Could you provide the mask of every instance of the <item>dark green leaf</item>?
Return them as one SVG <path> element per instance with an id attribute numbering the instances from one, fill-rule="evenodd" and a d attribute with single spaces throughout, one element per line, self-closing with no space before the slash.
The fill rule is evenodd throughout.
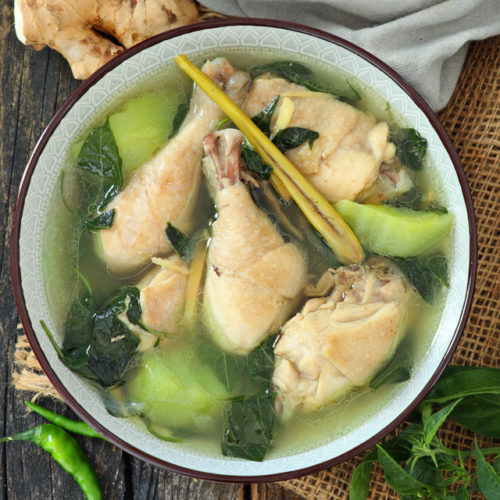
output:
<path id="1" fill-rule="evenodd" d="M 429 270 L 438 281 L 443 285 L 447 287 L 449 286 L 448 273 L 446 257 L 441 254 L 434 254 L 436 255 L 429 256 L 426 260 L 426 264 Z"/>
<path id="2" fill-rule="evenodd" d="M 189 96 L 185 101 L 178 106 L 175 116 L 173 120 L 172 128 L 172 132 L 170 134 L 169 139 L 173 137 L 177 132 L 182 124 L 189 111 L 190 106 L 189 101 Z"/>
<path id="3" fill-rule="evenodd" d="M 226 407 L 224 412 L 223 433 L 221 446 L 223 455 L 243 458 L 255 461 L 262 461 L 271 445 L 275 420 L 274 402 L 272 397 L 268 392 L 260 395 L 253 396 L 237 401 L 231 401 Z"/>
<path id="4" fill-rule="evenodd" d="M 434 301 L 443 284 L 448 286 L 447 271 L 447 266 L 445 257 L 439 253 L 434 255 L 416 258 L 409 258 L 405 259 L 393 258 L 403 273 L 407 278 L 415 287 L 418 292 L 426 302 L 431 303 Z"/>
<path id="5" fill-rule="evenodd" d="M 438 469 L 442 470 L 453 471 L 457 469 L 457 464 L 456 464 L 454 459 L 450 455 L 444 454 L 438 454 L 437 453 L 436 458 Z"/>
<path id="6" fill-rule="evenodd" d="M 166 230 L 166 234 L 175 251 L 184 261 L 189 263 L 193 256 L 195 249 L 195 243 L 194 239 L 189 238 L 176 228 L 169 222 L 168 222 Z"/>
<path id="7" fill-rule="evenodd" d="M 381 446 L 377 445 L 379 462 L 383 468 L 385 477 L 390 486 L 397 492 L 401 494 L 421 494 L 427 490 L 427 486 L 414 478 L 399 465 Z"/>
<path id="8" fill-rule="evenodd" d="M 500 394 L 483 394 L 465 397 L 450 416 L 450 418 L 478 434 L 487 437 L 500 439 Z"/>
<path id="9" fill-rule="evenodd" d="M 105 386 L 111 386 L 119 383 L 139 344 L 139 340 L 117 316 L 126 309 L 126 298 L 130 296 L 127 289 L 136 287 L 124 287 L 126 291 L 122 289 L 108 301 L 106 305 L 95 314 L 92 341 L 88 350 L 88 366 L 99 378 L 101 383 Z M 134 303 L 132 317 L 137 316 L 136 305 Z"/>
<path id="10" fill-rule="evenodd" d="M 282 153 L 290 149 L 296 148 L 306 142 L 308 142 L 311 149 L 312 147 L 313 141 L 319 137 L 319 133 L 315 131 L 299 127 L 289 127 L 278 132 L 272 141 Z"/>
<path id="11" fill-rule="evenodd" d="M 312 76 L 312 71 L 306 66 L 298 62 L 283 60 L 270 63 L 253 67 L 250 69 L 251 73 L 277 73 L 283 76 L 288 75 L 292 75 L 298 77 L 308 78 Z"/>
<path id="12" fill-rule="evenodd" d="M 109 124 L 109 119 L 105 124 L 92 130 L 85 140 L 83 144 L 77 159 L 77 167 L 82 170 L 89 172 L 100 177 L 114 178 L 116 166 L 121 166 L 121 160 L 115 140 Z"/>
<path id="13" fill-rule="evenodd" d="M 430 212 L 435 212 L 444 214 L 448 213 L 448 209 L 445 207 L 435 202 L 430 202 L 432 203 L 421 204 L 423 205 L 419 208 L 424 211 Z"/>
<path id="14" fill-rule="evenodd" d="M 276 335 L 273 335 L 262 342 L 259 346 L 249 353 L 247 360 L 248 369 L 250 376 L 257 384 L 267 388 L 268 386 L 270 388 L 274 364 L 274 352 L 273 347 L 276 340 Z"/>
<path id="15" fill-rule="evenodd" d="M 93 129 L 85 140 L 77 159 L 77 167 L 80 171 L 91 174 L 99 178 L 105 179 L 102 196 L 98 201 L 97 209 L 102 210 L 116 195 L 121 189 L 123 182 L 122 171 L 121 167 L 122 161 L 119 154 L 117 145 L 109 124 L 109 119 L 103 126 Z"/>
<path id="16" fill-rule="evenodd" d="M 424 419 L 424 439 L 425 443 L 429 445 L 434 437 L 436 433 L 448 416 L 453 410 L 456 406 L 461 400 L 456 400 L 433 414 L 428 418 Z"/>
<path id="17" fill-rule="evenodd" d="M 199 345 L 198 353 L 198 357 L 203 364 L 210 366 L 217 377 L 224 385 L 229 393 L 231 392 L 238 383 L 244 370 L 246 367 L 246 359 L 238 356 L 223 352 L 220 349 L 208 344 L 204 343 Z"/>
<path id="18" fill-rule="evenodd" d="M 123 374 L 138 346 L 139 340 L 117 316 L 125 310 L 130 323 L 137 324 L 142 313 L 139 301 L 139 290 L 132 286 L 125 286 L 120 289 L 97 311 L 90 288 L 80 294 L 72 305 L 66 319 L 63 345 L 59 357 L 70 369 L 90 379 L 95 380 L 106 386 L 113 385 L 121 381 Z"/>
<path id="19" fill-rule="evenodd" d="M 498 500 L 500 493 L 500 476 L 490 464 L 485 459 L 480 449 L 478 448 L 477 441 L 475 441 L 475 453 L 477 469 L 477 481 L 479 488 L 487 500 Z"/>
<path id="20" fill-rule="evenodd" d="M 269 73 L 273 73 L 278 75 L 293 83 L 303 86 L 312 91 L 328 93 L 341 100 L 348 101 L 355 101 L 360 100 L 360 94 L 353 88 L 352 84 L 348 81 L 349 90 L 340 90 L 333 87 L 318 83 L 314 79 L 313 72 L 307 67 L 297 62 L 282 60 L 267 64 L 253 67 L 250 71 L 254 74 Z"/>
<path id="21" fill-rule="evenodd" d="M 115 214 L 115 208 L 104 212 L 94 218 L 85 220 L 85 226 L 87 230 L 99 230 L 101 229 L 110 228 L 113 222 Z"/>
<path id="22" fill-rule="evenodd" d="M 474 395 L 491 394 L 500 394 L 500 370 L 492 368 L 480 367 L 448 367 L 444 374 L 439 380 L 436 385 L 428 395 L 426 401 L 431 402 L 444 403 L 448 401 Z"/>
<path id="23" fill-rule="evenodd" d="M 369 491 L 370 481 L 372 469 L 372 461 L 363 461 L 356 467 L 352 475 L 350 486 L 349 495 L 349 500 L 363 500 L 367 499 Z"/>
<path id="24" fill-rule="evenodd" d="M 390 140 L 396 145 L 396 156 L 409 168 L 415 170 L 419 170 L 423 167 L 423 162 L 427 149 L 427 140 L 421 136 L 418 131 L 412 128 L 401 128 L 393 124 L 390 128 Z"/>
<path id="25" fill-rule="evenodd" d="M 409 451 L 414 444 L 418 443 L 423 442 L 423 425 L 420 423 L 414 423 L 416 424 L 411 424 L 405 427 L 397 439 L 397 444 L 402 447 Z M 400 461 L 406 460 L 409 456 L 405 458 L 401 458 L 397 456 L 390 450 L 388 450 L 394 458 Z"/>
<path id="26" fill-rule="evenodd" d="M 422 199 L 422 195 L 415 187 L 411 187 L 409 190 L 401 194 L 395 198 L 384 201 L 384 204 L 397 207 L 408 208 L 417 211 L 434 212 L 446 214 L 449 211 L 445 207 L 436 202 L 427 202 Z"/>
<path id="27" fill-rule="evenodd" d="M 455 500 L 469 500 L 469 495 L 466 487 L 464 486 L 462 486 L 462 487 L 458 489 L 453 497 L 447 497 L 447 500 L 450 498 L 452 498 Z"/>
<path id="28" fill-rule="evenodd" d="M 384 385 L 388 383 L 398 383 L 403 382 L 407 380 L 411 377 L 411 373 L 408 367 L 403 365 L 392 365 L 391 363 L 382 371 L 378 372 L 374 378 L 370 383 L 370 387 L 373 391 Z"/>
<path id="29" fill-rule="evenodd" d="M 406 470 L 410 476 L 424 484 L 429 485 L 440 485 L 442 482 L 443 476 L 441 471 L 436 469 L 432 461 L 429 457 L 422 457 L 414 463 L 412 467 L 408 467 L 404 470 Z"/>
<path id="30" fill-rule="evenodd" d="M 269 103 L 256 115 L 251 119 L 268 137 L 270 134 L 270 127 L 272 116 L 279 100 L 280 96 L 278 95 Z"/>
<path id="31" fill-rule="evenodd" d="M 410 362 L 410 354 L 411 350 L 407 344 L 413 336 L 411 333 L 407 333 L 403 341 L 399 345 L 390 361 L 379 369 L 370 382 L 369 386 L 373 391 L 388 383 L 399 383 L 407 380 L 411 377 Z"/>
<path id="32" fill-rule="evenodd" d="M 142 309 L 140 303 L 140 292 L 138 288 L 134 286 L 125 286 L 120 289 L 120 292 L 126 296 L 129 300 L 127 307 L 127 317 L 130 322 L 137 325 L 139 324 L 142 313 Z"/>
<path id="33" fill-rule="evenodd" d="M 261 158 L 258 153 L 249 147 L 243 144 L 242 148 L 241 153 L 246 166 L 249 170 L 257 174 L 260 178 L 264 180 L 268 180 L 272 172 L 272 167 L 268 165 L 264 164 Z"/>
<path id="34" fill-rule="evenodd" d="M 499 474 L 500 474 L 500 459 L 498 459 L 493 463 L 493 467 L 495 471 Z"/>
<path id="35" fill-rule="evenodd" d="M 396 198 L 395 199 L 387 200 L 384 204 L 393 206 L 397 207 L 408 208 L 414 210 L 419 210 L 421 206 L 421 199 L 422 195 L 415 187 L 411 187 L 409 190 L 403 193 Z"/>

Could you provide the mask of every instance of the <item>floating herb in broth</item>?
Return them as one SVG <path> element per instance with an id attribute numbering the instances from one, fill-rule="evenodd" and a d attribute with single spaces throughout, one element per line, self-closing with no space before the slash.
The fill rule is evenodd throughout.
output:
<path id="1" fill-rule="evenodd" d="M 315 412 L 298 410 L 283 427 L 276 428 L 274 410 L 261 420 L 262 427 L 257 428 L 263 440 L 248 448 L 236 434 L 234 420 L 239 413 L 252 413 L 254 408 L 264 401 L 272 409 L 273 395 L 268 383 L 261 386 L 250 381 L 256 372 L 249 368 L 248 360 L 260 355 L 258 350 L 247 358 L 223 352 L 212 345 L 206 347 L 207 325 L 198 321 L 192 331 L 181 330 L 178 337 L 187 339 L 191 343 L 181 347 L 176 346 L 206 378 L 205 387 L 197 373 L 192 376 L 197 380 L 191 385 L 187 379 L 187 390 L 193 390 L 191 403 L 201 417 L 194 430 L 186 431 L 186 413 L 179 410 L 177 423 L 169 419 L 155 424 L 174 431 L 172 439 L 183 439 L 215 451 L 220 449 L 220 439 L 224 435 L 226 453 L 244 457 L 246 452 L 234 452 L 239 445 L 247 450 L 247 458 L 262 459 L 266 451 L 271 456 L 282 456 L 289 453 L 313 448 L 351 430 L 376 413 L 394 397 L 401 387 L 396 384 L 387 384 L 374 391 L 367 388 L 350 392 L 334 404 Z M 99 251 L 91 234 L 82 234 L 67 226 L 74 217 L 66 212 L 59 192 L 54 192 L 52 203 L 53 219 L 49 233 L 58 235 L 58 239 L 44 243 L 44 265 L 48 293 L 62 323 L 71 303 L 68 299 L 60 301 L 59 286 L 73 298 L 79 289 L 77 272 L 81 272 L 88 280 L 95 296 L 96 308 L 103 308 L 107 298 L 123 286 L 137 284 L 148 269 L 131 276 L 117 277 L 109 273 L 99 257 Z M 310 225 L 295 204 L 283 205 L 277 197 L 273 200 L 263 193 L 262 186 L 253 188 L 254 201 L 275 221 L 286 241 L 295 241 L 306 255 L 308 271 L 315 283 L 329 267 L 337 268 L 340 264 L 327 245 Z M 410 354 L 412 366 L 417 366 L 431 339 L 439 318 L 444 292 L 441 284 L 433 302 L 428 305 L 415 295 L 409 306 L 409 318 L 420 316 L 421 321 L 414 325 L 411 336 L 415 343 L 403 354 Z M 159 363 L 174 340 L 161 338 L 158 346 L 148 353 L 133 353 L 129 360 L 131 369 L 121 372 L 122 364 L 116 371 L 119 375 L 107 378 L 106 384 L 126 380 L 120 391 L 126 396 L 128 388 L 137 407 L 154 404 L 152 399 L 141 401 L 141 384 L 151 382 L 142 374 L 134 383 L 134 376 L 148 363 Z M 375 116 L 387 118 L 384 111 L 385 102 L 362 83 L 343 73 L 322 64 L 310 65 L 318 82 L 344 89 L 350 89 L 349 81 L 362 97 L 357 104 L 361 110 L 369 109 Z M 170 106 L 171 137 L 180 124 L 187 109 L 183 102 L 190 93 L 190 83 L 176 70 L 171 67 L 164 73 L 169 75 L 169 85 L 176 96 L 175 106 Z M 423 159 L 423 169 L 409 172 L 418 194 L 444 204 L 427 159 Z M 273 51 L 261 56 L 244 49 L 228 49 L 221 54 L 237 63 L 247 58 L 244 70 L 279 59 Z M 207 214 L 213 207 L 207 188 L 203 186 L 200 196 L 200 209 L 195 215 L 194 229 L 207 228 Z M 166 393 L 171 394 L 178 378 L 184 373 L 169 357 L 169 372 L 173 377 Z M 71 173 L 65 177 L 63 191 L 72 202 L 77 185 Z M 164 78 L 160 74 L 147 90 L 162 96 Z M 62 270 L 56 270 L 52 257 L 53 252 L 72 262 Z M 103 123 L 114 110 L 109 107 L 95 124 Z M 445 239 L 434 251 L 449 254 Z M 269 128 L 271 111 L 259 121 Z M 290 60 L 305 63 L 305 57 L 290 54 Z M 207 403 L 206 394 L 216 394 L 215 402 Z M 303 136 L 305 142 L 315 140 L 310 131 Z M 284 221 L 276 210 L 276 200 L 288 223 Z M 135 90 L 137 96 L 145 95 L 140 83 Z M 126 100 L 122 98 L 115 109 L 122 109 Z M 198 63 L 212 55 L 208 53 L 198 58 Z M 204 427 L 210 430 L 205 434 L 197 432 Z M 69 164 L 64 172 L 70 172 L 73 166 Z M 72 243 L 62 249 L 64 240 Z M 187 233 L 188 238 L 194 235 L 194 230 Z M 178 87 L 172 86 L 171 80 L 178 83 Z M 132 89 L 128 97 L 135 97 Z M 405 122 L 397 117 L 399 125 Z M 161 363 L 155 369 L 162 370 Z"/>

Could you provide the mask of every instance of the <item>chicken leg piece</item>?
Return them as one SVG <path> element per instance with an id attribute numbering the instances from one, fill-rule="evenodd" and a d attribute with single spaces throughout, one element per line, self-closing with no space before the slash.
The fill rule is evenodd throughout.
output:
<path id="1" fill-rule="evenodd" d="M 300 127 L 317 131 L 319 136 L 310 148 L 307 142 L 301 146 L 288 150 L 285 154 L 309 181 L 328 201 L 333 202 L 343 199 L 355 200 L 358 195 L 376 181 L 381 163 L 394 161 L 395 147 L 389 140 L 389 126 L 384 122 L 377 123 L 374 117 L 338 100 L 327 94 L 309 91 L 304 87 L 288 82 L 283 79 L 264 75 L 254 80 L 244 104 L 243 109 L 248 116 L 253 117 L 277 96 L 280 97 L 270 125 L 274 128 L 285 99 L 291 100 L 290 106 L 293 110 L 285 127 Z"/>
<path id="2" fill-rule="evenodd" d="M 239 131 L 230 129 L 208 135 L 204 141 L 205 150 L 214 162 L 204 162 L 205 169 L 218 210 L 218 216 L 212 227 L 212 236 L 208 254 L 207 272 L 203 308 L 204 319 L 215 342 L 227 351 L 238 354 L 247 354 L 286 320 L 296 307 L 306 280 L 306 263 L 303 255 L 296 245 L 285 242 L 266 214 L 255 205 L 245 184 L 241 181 L 240 158 L 242 135 Z"/>
<path id="3" fill-rule="evenodd" d="M 102 249 L 101 253 L 111 271 L 116 274 L 130 274 L 148 263 L 151 257 L 168 254 L 171 250 L 171 245 L 165 235 L 165 228 L 169 221 L 182 232 L 189 233 L 192 225 L 191 221 L 200 183 L 203 151 L 202 141 L 223 116 L 223 111 L 198 87 L 194 87 L 190 110 L 179 131 L 156 156 L 144 164 L 128 184 L 106 208 L 117 210 L 111 228 L 100 231 L 99 236 Z M 206 62 L 202 69 L 217 84 L 236 102 L 241 103 L 245 95 L 249 79 L 248 74 L 235 70 L 224 57 Z"/>
<path id="4" fill-rule="evenodd" d="M 329 271 L 330 287 L 334 289 L 328 297 L 312 298 L 306 303 L 301 311 L 286 323 L 275 349 L 275 364 L 273 376 L 273 383 L 278 392 L 277 407 L 285 416 L 295 408 L 317 409 L 339 397 L 352 387 L 366 385 L 381 364 L 392 355 L 404 331 L 407 298 L 409 293 L 409 288 L 404 277 L 379 260 L 375 260 L 364 266 L 354 265 Z"/>

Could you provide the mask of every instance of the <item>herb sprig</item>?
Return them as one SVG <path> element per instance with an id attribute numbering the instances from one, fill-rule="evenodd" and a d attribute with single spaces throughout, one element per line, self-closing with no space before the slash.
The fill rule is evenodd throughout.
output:
<path id="1" fill-rule="evenodd" d="M 500 491 L 500 447 L 480 449 L 475 438 L 473 450 L 458 450 L 446 447 L 441 439 L 437 437 L 437 432 L 448 418 L 486 437 L 500 438 L 500 370 L 488 368 L 449 366 L 430 394 L 409 419 L 412 423 L 405 428 L 400 435 L 380 445 L 366 455 L 353 473 L 349 496 L 349 500 L 364 500 L 368 496 L 372 466 L 377 460 L 382 467 L 386 480 L 393 490 L 402 495 L 401 500 L 425 499 L 448 500 L 459 500 L 471 498 L 479 491 L 489 500 L 498 500 Z M 466 464 L 473 459 L 477 462 L 475 472 L 470 471 Z M 492 463 L 485 457 L 493 457 Z"/>

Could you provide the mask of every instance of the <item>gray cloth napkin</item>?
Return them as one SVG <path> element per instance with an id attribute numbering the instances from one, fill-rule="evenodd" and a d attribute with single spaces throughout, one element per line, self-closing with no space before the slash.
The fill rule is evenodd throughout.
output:
<path id="1" fill-rule="evenodd" d="M 441 110 L 449 100 L 458 80 L 470 41 L 483 39 L 500 33 L 500 0 L 316 0 L 202 0 L 203 4 L 217 12 L 233 16 L 269 18 L 296 22 L 324 30 L 357 44 L 382 60 L 404 77 L 424 98 L 435 111 Z"/>

